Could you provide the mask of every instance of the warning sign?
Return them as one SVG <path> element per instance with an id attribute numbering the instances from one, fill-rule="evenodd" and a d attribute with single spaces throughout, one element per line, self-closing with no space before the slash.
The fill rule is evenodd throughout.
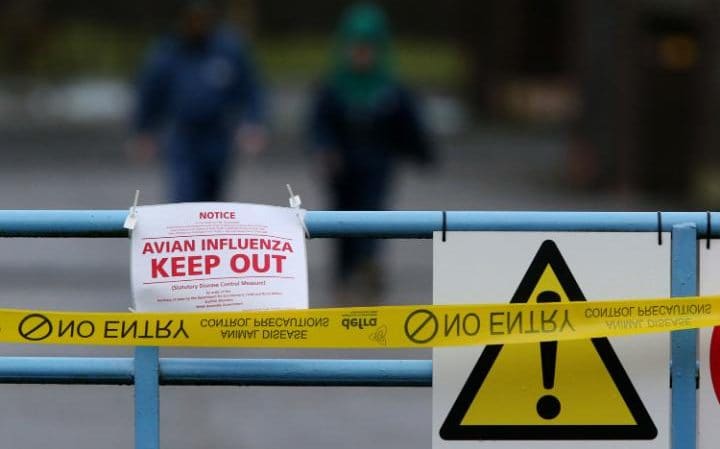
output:
<path id="1" fill-rule="evenodd" d="M 715 327 L 712 334 L 709 355 L 709 361 L 710 375 L 715 395 L 718 402 L 718 406 L 720 406 L 720 327 Z"/>
<path id="2" fill-rule="evenodd" d="M 456 442 L 499 441 L 524 441 L 516 447 L 530 447 L 526 440 L 643 440 L 652 441 L 658 438 L 658 427 L 610 341 L 605 337 L 583 340 L 542 342 L 533 344 L 499 345 L 485 346 L 455 390 L 455 397 L 442 398 L 449 403 L 447 411 L 434 417 L 437 434 L 433 447 L 449 447 Z M 510 303 L 532 304 L 585 302 L 586 298 L 554 239 L 543 239 L 534 244 L 534 254 L 530 255 L 513 294 L 506 295 Z M 551 313 L 528 320 L 498 317 L 490 327 L 540 333 L 546 328 L 572 327 L 573 323 Z M 443 283 L 436 271 L 435 297 L 440 298 Z M 437 355 L 447 350 L 435 349 L 435 363 L 443 364 L 446 358 Z M 436 244 L 436 250 L 447 254 L 441 242 Z M 462 235 L 454 234 L 445 244 L 455 239 L 462 239 Z M 492 279 L 491 273 L 487 273 L 482 279 Z M 666 384 L 662 396 L 669 395 Z M 633 326 L 630 319 L 626 324 L 621 320 L 622 325 Z M 436 255 L 436 262 L 447 260 Z M 663 369 L 667 374 L 667 359 Z"/>
<path id="3" fill-rule="evenodd" d="M 698 398 L 698 438 L 697 445 L 698 449 L 716 449 L 720 436 L 720 428 L 718 424 L 720 420 L 720 327 L 699 329 L 699 335 L 698 356 L 700 365 Z M 720 294 L 720 246 L 714 240 L 710 248 L 706 248 L 704 241 L 699 246 L 699 294 Z"/>
<path id="4" fill-rule="evenodd" d="M 261 205 L 226 203 L 186 203 L 137 207 L 137 222 L 131 236 L 131 277 L 136 311 L 235 311 L 239 310 L 308 308 L 307 273 L 304 233 L 295 209 Z"/>
<path id="5" fill-rule="evenodd" d="M 657 430 L 606 337 L 568 342 L 544 342 L 534 345 L 492 345 L 486 347 L 441 428 L 440 435 L 445 440 L 500 439 L 653 439 L 657 434 Z M 539 303 L 581 301 L 585 299 L 554 242 L 547 240 L 542 244 L 510 303 Z M 529 376 L 539 380 L 533 389 L 507 390 L 507 384 L 515 379 L 520 380 Z M 579 364 L 584 366 L 582 380 L 575 377 L 580 373 L 573 367 Z M 497 410 L 486 406 L 493 403 L 504 403 L 504 408 Z M 512 433 L 507 430 L 508 422 L 512 422 Z M 523 326 L 521 321 L 509 325 Z"/>

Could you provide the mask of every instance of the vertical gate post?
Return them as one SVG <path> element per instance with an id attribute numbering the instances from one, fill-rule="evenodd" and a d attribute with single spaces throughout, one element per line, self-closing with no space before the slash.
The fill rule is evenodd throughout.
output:
<path id="1" fill-rule="evenodd" d="M 159 349 L 155 347 L 136 347 L 134 357 L 135 440 L 135 449 L 159 449 Z"/>
<path id="2" fill-rule="evenodd" d="M 694 329 L 671 332 L 671 449 L 695 449 L 697 445 L 697 392 L 696 388 L 698 331 Z M 671 296 L 693 296 L 698 294 L 698 251 L 697 230 L 695 224 L 681 224 L 672 226 L 671 261 Z"/>

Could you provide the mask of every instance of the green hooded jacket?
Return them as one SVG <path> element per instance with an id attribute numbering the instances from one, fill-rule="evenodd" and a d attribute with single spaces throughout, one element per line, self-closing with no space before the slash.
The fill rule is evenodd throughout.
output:
<path id="1" fill-rule="evenodd" d="M 331 84 L 342 100 L 352 109 L 361 109 L 373 108 L 381 98 L 384 91 L 395 83 L 392 67 L 392 58 L 390 46 L 390 33 L 386 17 L 382 10 L 373 4 L 364 3 L 351 6 L 342 17 L 337 33 Z M 353 70 L 351 62 L 351 48 L 357 44 L 371 45 L 375 52 L 375 64 L 370 69 L 363 71 Z"/>

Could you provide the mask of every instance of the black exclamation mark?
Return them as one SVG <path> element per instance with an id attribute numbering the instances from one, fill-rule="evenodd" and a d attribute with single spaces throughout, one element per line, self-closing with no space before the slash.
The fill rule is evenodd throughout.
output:
<path id="1" fill-rule="evenodd" d="M 557 340 L 550 342 L 540 342 L 543 385 L 546 390 L 554 389 L 556 367 L 557 349 Z M 559 415 L 561 409 L 561 405 L 559 399 L 553 395 L 548 394 L 539 398 L 537 402 L 536 409 L 539 416 L 548 420 L 553 419 Z M 537 303 L 542 303 L 561 302 L 560 296 L 555 291 L 543 291 L 537 296 Z"/>

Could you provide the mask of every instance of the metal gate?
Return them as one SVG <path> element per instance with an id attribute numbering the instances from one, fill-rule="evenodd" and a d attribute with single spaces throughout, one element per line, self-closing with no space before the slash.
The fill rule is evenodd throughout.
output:
<path id="1" fill-rule="evenodd" d="M 431 360 L 377 360 L 243 359 L 159 358 L 159 349 L 152 347 L 137 347 L 133 358 L 64 357 L 0 357 L 0 382 L 31 384 L 93 384 L 134 385 L 135 405 L 135 448 L 140 449 L 159 449 L 159 429 L 160 385 L 319 386 L 389 386 L 426 387 L 431 385 Z M 482 212 L 476 211 L 358 212 L 311 211 L 306 214 L 306 224 L 312 238 L 360 237 L 430 239 L 435 231 L 552 231 L 646 232 L 657 233 L 661 245 L 663 232 L 671 232 L 671 251 L 671 296 L 689 296 L 698 294 L 698 239 L 720 235 L 720 216 L 715 212 Z M 52 210 L 0 210 L 0 237 L 129 237 L 123 225 L 127 210 L 66 211 Z M 670 371 L 672 381 L 671 448 L 690 449 L 696 447 L 697 412 L 696 381 L 698 375 L 697 358 L 697 330 L 673 331 Z"/>

